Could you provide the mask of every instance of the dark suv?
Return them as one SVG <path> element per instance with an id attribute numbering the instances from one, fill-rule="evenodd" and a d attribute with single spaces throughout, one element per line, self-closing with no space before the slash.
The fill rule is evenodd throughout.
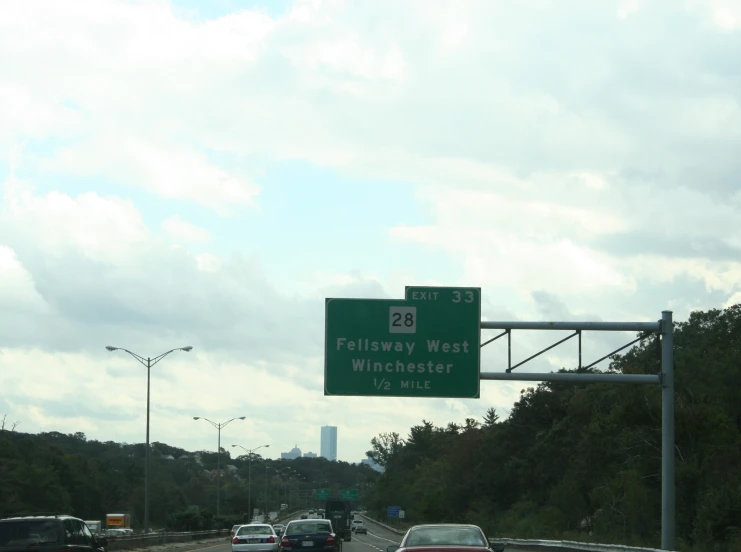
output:
<path id="1" fill-rule="evenodd" d="M 21 515 L 0 519 L 0 552 L 97 552 L 104 551 L 107 545 L 106 537 L 96 537 L 82 520 L 68 515 Z"/>

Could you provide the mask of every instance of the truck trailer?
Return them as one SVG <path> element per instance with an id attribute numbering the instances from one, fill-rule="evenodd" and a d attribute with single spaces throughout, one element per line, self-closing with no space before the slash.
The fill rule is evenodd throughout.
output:
<path id="1" fill-rule="evenodd" d="M 113 514 L 107 514 L 106 519 L 106 528 L 109 529 L 113 528 L 120 529 L 131 529 L 131 515 L 126 513 L 117 513 Z"/>
<path id="2" fill-rule="evenodd" d="M 351 527 L 351 509 L 350 502 L 345 500 L 327 500 L 325 507 L 325 517 L 332 521 L 332 526 L 336 534 L 345 541 L 351 541 L 352 534 Z"/>

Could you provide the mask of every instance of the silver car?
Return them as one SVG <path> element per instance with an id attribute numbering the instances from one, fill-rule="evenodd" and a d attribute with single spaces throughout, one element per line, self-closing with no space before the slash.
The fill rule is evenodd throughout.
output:
<path id="1" fill-rule="evenodd" d="M 232 540 L 232 552 L 277 552 L 280 545 L 279 539 L 272 526 L 268 524 L 251 524 L 241 526 L 236 532 Z"/>

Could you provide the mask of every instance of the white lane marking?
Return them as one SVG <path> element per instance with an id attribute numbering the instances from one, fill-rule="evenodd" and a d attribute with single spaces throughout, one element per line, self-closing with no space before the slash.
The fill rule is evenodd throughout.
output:
<path id="1" fill-rule="evenodd" d="M 372 533 L 369 530 L 368 534 L 375 537 L 385 541 L 395 543 L 399 543 L 401 540 L 401 535 L 400 538 L 396 540 L 393 540 L 382 537 L 379 535 Z"/>
<path id="2" fill-rule="evenodd" d="M 189 549 L 188 552 L 194 552 L 202 550 L 205 550 L 222 546 L 228 546 L 232 543 L 227 543 L 229 544 L 219 544 L 207 547 L 194 549 Z"/>
<path id="3" fill-rule="evenodd" d="M 380 552 L 385 552 L 386 548 L 381 548 L 377 546 L 366 541 L 360 539 L 355 535 L 353 540 L 360 543 L 368 546 Z M 388 539 L 383 539 L 386 540 Z"/>

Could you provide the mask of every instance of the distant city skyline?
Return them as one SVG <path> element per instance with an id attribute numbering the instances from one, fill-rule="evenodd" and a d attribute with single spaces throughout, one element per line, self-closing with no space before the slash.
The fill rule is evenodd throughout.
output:
<path id="1" fill-rule="evenodd" d="M 337 426 L 322 426 L 320 436 L 320 456 L 332 461 L 337 460 Z"/>
<path id="2" fill-rule="evenodd" d="M 302 456 L 302 452 L 298 447 L 296 444 L 289 452 L 282 452 L 280 456 L 282 460 L 283 459 L 294 459 L 298 458 Z"/>

